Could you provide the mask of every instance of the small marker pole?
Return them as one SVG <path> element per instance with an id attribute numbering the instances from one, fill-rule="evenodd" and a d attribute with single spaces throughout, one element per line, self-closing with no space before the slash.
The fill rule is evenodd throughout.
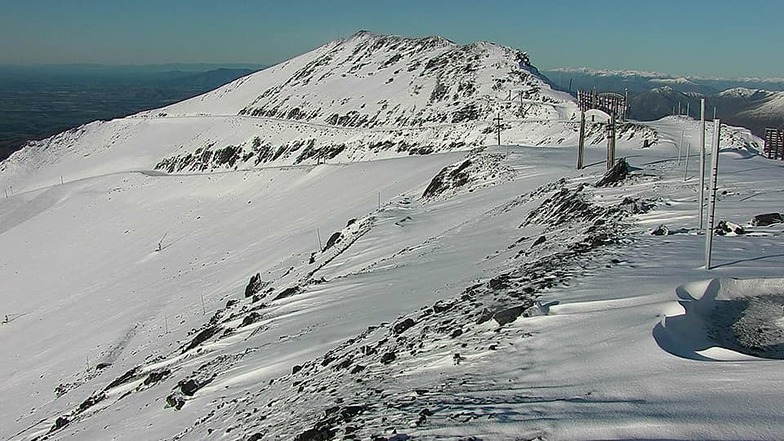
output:
<path id="1" fill-rule="evenodd" d="M 200 294 L 201 300 L 201 304 L 203 311 L 203 315 L 206 315 L 206 310 L 204 300 L 203 294 Z"/>
<path id="2" fill-rule="evenodd" d="M 709 187 L 710 193 L 709 197 L 708 222 L 708 231 L 706 231 L 705 255 L 706 263 L 706 269 L 710 271 L 711 267 L 712 248 L 715 220 L 716 200 L 719 150 L 720 124 L 720 120 L 714 120 L 714 127 L 713 131 L 714 137 L 712 145 L 712 169 Z"/>
<path id="3" fill-rule="evenodd" d="M 320 234 L 320 230 L 321 229 L 317 228 L 317 234 L 319 245 L 319 250 L 322 250 L 322 244 Z"/>
<path id="4" fill-rule="evenodd" d="M 165 314 L 164 318 L 165 326 L 165 334 L 168 334 L 168 318 Z"/>
<path id="5" fill-rule="evenodd" d="M 689 165 L 690 147 L 690 142 L 688 142 L 687 145 L 687 151 L 685 163 L 684 180 L 685 181 L 687 180 L 688 170 Z"/>
<path id="6" fill-rule="evenodd" d="M 378 210 L 382 209 L 381 208 L 381 193 L 379 190 L 378 195 Z"/>
<path id="7" fill-rule="evenodd" d="M 701 101 L 701 111 L 700 134 L 699 140 L 700 144 L 700 178 L 698 195 L 699 217 L 699 224 L 698 231 L 702 232 L 704 228 L 704 200 L 705 178 L 706 156 L 705 142 L 706 140 L 705 103 L 704 97 Z"/>

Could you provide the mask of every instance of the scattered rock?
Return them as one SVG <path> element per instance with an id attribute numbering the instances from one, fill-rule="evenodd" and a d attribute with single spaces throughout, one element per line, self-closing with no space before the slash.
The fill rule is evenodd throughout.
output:
<path id="1" fill-rule="evenodd" d="M 294 365 L 292 369 L 292 375 L 296 374 L 300 371 L 301 371 L 303 367 L 300 365 Z"/>
<path id="2" fill-rule="evenodd" d="M 148 376 L 145 379 L 143 383 L 145 385 L 150 385 L 155 384 L 168 377 L 172 372 L 168 369 L 162 369 L 162 370 L 150 372 Z"/>
<path id="3" fill-rule="evenodd" d="M 128 382 L 135 378 L 138 374 L 140 367 L 136 366 L 111 382 L 104 390 L 108 390 Z"/>
<path id="4" fill-rule="evenodd" d="M 254 323 L 259 320 L 261 316 L 258 312 L 254 311 L 249 314 L 245 316 L 240 326 L 240 327 L 244 327 Z"/>
<path id="5" fill-rule="evenodd" d="M 83 411 L 93 406 L 104 399 L 105 399 L 106 395 L 104 392 L 101 392 L 88 398 L 83 402 L 79 406 L 79 411 Z"/>
<path id="6" fill-rule="evenodd" d="M 218 332 L 218 326 L 211 326 L 198 333 L 190 343 L 183 349 L 182 353 L 184 353 L 191 349 L 196 347 L 213 336 Z"/>
<path id="7" fill-rule="evenodd" d="M 768 226 L 774 224 L 780 223 L 784 223 L 784 219 L 780 213 L 767 213 L 765 214 L 759 214 L 754 216 L 751 221 L 751 226 Z"/>
<path id="8" fill-rule="evenodd" d="M 406 319 L 394 325 L 393 329 L 394 335 L 398 335 L 404 332 L 415 324 L 414 320 L 410 318 L 406 318 Z"/>
<path id="9" fill-rule="evenodd" d="M 722 220 L 715 226 L 714 231 L 715 235 L 740 235 L 745 234 L 745 230 L 742 226 L 735 224 L 731 222 Z"/>
<path id="10" fill-rule="evenodd" d="M 166 401 L 168 405 L 176 410 L 180 410 L 184 405 L 185 403 L 185 399 L 181 396 L 178 394 L 172 394 L 168 396 L 167 395 Z"/>
<path id="11" fill-rule="evenodd" d="M 395 360 L 396 359 L 396 355 L 394 351 L 390 351 L 382 355 L 381 359 L 380 360 L 382 364 L 388 364 Z"/>
<path id="12" fill-rule="evenodd" d="M 294 441 L 326 441 L 331 439 L 336 434 L 333 430 L 327 427 L 321 427 L 317 428 L 312 428 L 305 431 L 295 436 Z"/>
<path id="13" fill-rule="evenodd" d="M 663 224 L 662 224 L 653 229 L 650 233 L 651 235 L 664 236 L 671 234 L 667 226 Z"/>

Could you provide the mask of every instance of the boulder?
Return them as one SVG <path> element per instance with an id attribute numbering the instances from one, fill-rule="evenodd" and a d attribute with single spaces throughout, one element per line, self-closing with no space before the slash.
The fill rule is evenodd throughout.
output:
<path id="1" fill-rule="evenodd" d="M 620 158 L 613 166 L 610 170 L 608 170 L 602 178 L 594 184 L 597 187 L 605 187 L 617 184 L 625 178 L 631 170 L 631 168 L 625 158 Z"/>
<path id="2" fill-rule="evenodd" d="M 501 326 L 512 322 L 516 320 L 524 312 L 527 307 L 521 305 L 502 310 L 497 312 L 493 315 L 493 319 Z"/>
<path id="3" fill-rule="evenodd" d="M 774 224 L 780 223 L 784 223 L 784 219 L 780 213 L 766 213 L 764 214 L 759 214 L 753 217 L 751 221 L 751 226 L 768 226 Z"/>
<path id="4" fill-rule="evenodd" d="M 262 287 L 262 282 L 261 278 L 260 273 L 256 273 L 255 275 L 251 277 L 249 282 L 245 290 L 245 297 L 251 297 L 260 291 Z"/>

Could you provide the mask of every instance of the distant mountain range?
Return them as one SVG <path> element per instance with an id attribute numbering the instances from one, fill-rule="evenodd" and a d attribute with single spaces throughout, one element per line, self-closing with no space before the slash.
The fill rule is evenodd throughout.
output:
<path id="1" fill-rule="evenodd" d="M 784 78 L 742 78 L 736 79 L 683 76 L 679 77 L 661 73 L 634 71 L 592 70 L 584 68 L 563 68 L 542 71 L 560 88 L 574 93 L 578 89 L 594 89 L 622 93 L 629 92 L 630 118 L 644 121 L 657 119 L 678 112 L 699 118 L 700 98 L 706 98 L 707 118 L 712 118 L 714 106 L 718 117 L 730 124 L 747 127 L 758 136 L 763 136 L 766 127 L 784 127 Z"/>

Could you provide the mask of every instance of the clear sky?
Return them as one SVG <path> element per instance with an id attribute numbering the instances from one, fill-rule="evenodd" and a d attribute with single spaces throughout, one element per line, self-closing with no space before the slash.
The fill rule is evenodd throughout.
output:
<path id="1" fill-rule="evenodd" d="M 121 0 L 0 0 L 0 64 L 98 63 L 103 64 L 222 63 L 274 64 L 361 29 L 379 33 L 412 36 L 441 35 L 460 44 L 481 40 L 491 41 L 528 51 L 534 64 L 540 68 L 579 67 L 645 70 L 686 75 L 784 77 L 784 1 L 776 0 L 441 0 Z"/>

